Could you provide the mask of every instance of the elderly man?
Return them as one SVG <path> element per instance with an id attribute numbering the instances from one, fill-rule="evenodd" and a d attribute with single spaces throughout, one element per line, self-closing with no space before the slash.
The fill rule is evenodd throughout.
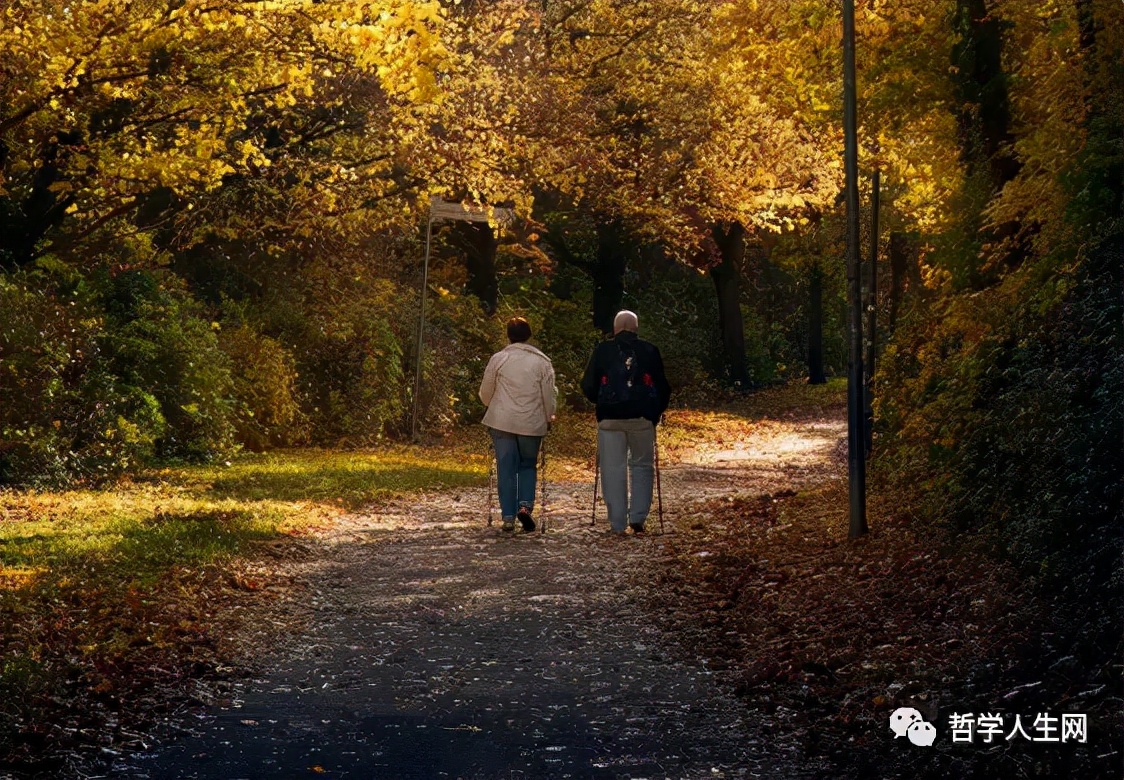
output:
<path id="1" fill-rule="evenodd" d="M 598 345 L 591 356 L 581 383 L 583 393 L 596 407 L 602 488 L 609 515 L 611 534 L 625 534 L 627 525 L 635 533 L 643 533 L 651 505 L 654 469 L 655 428 L 668 405 L 671 391 L 658 347 L 638 337 L 638 319 L 635 313 L 625 310 L 615 316 L 613 338 Z M 631 497 L 627 488 L 631 476 Z"/>

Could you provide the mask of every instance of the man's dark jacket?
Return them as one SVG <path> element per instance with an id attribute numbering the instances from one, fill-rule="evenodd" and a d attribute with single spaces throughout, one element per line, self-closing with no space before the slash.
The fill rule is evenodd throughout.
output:
<path id="1" fill-rule="evenodd" d="M 600 344 L 595 348 L 587 365 L 581 384 L 583 393 L 590 402 L 597 404 L 596 414 L 598 422 L 604 419 L 626 419 L 645 418 L 657 425 L 669 402 L 671 393 L 660 352 L 656 346 L 639 338 L 634 332 L 621 331 L 611 339 Z M 597 403 L 602 379 L 620 359 L 621 348 L 635 353 L 639 367 L 638 376 L 648 375 L 656 390 L 657 398 L 631 401 L 609 405 Z"/>

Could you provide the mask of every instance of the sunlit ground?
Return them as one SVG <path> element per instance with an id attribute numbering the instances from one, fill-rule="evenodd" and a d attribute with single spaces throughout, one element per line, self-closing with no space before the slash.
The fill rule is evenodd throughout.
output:
<path id="1" fill-rule="evenodd" d="M 175 563 L 199 563 L 238 552 L 245 542 L 296 531 L 325 522 L 343 510 L 411 491 L 484 483 L 487 473 L 484 457 L 397 447 L 385 452 L 338 452 L 310 450 L 241 456 L 228 465 L 169 468 L 150 472 L 138 481 L 121 483 L 111 489 L 58 491 L 7 491 L 0 494 L 0 585 L 24 584 L 32 572 L 100 562 L 131 561 L 141 575 Z"/>

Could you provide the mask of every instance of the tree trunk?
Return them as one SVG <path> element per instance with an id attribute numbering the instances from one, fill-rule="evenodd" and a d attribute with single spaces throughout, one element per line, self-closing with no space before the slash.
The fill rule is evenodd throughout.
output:
<path id="1" fill-rule="evenodd" d="M 1097 24 L 1093 0 L 1073 0 L 1078 24 L 1080 48 L 1085 52 L 1091 51 L 1094 47 L 1096 42 Z"/>
<path id="2" fill-rule="evenodd" d="M 676 263 L 661 243 L 649 243 L 638 247 L 636 254 L 638 262 L 634 268 L 634 292 L 641 292 L 649 290 L 653 285 L 658 285 L 660 279 L 664 279 Z"/>
<path id="3" fill-rule="evenodd" d="M 987 0 L 958 0 L 954 24 L 960 37 L 953 51 L 958 96 L 962 103 L 958 117 L 962 156 L 969 169 L 987 169 L 993 193 L 997 192 L 1019 172 L 1020 164 L 1011 151 L 1010 110 L 1007 77 L 1002 68 L 1002 19 L 989 10 Z"/>
<path id="4" fill-rule="evenodd" d="M 594 326 L 606 334 L 611 334 L 614 319 L 622 304 L 624 289 L 623 277 L 627 267 L 629 248 L 619 221 L 613 220 L 597 223 L 595 228 L 597 248 L 595 257 L 577 255 L 569 245 L 565 232 L 561 230 L 548 230 L 545 236 L 555 258 L 560 262 L 579 269 L 591 279 L 594 288 L 592 317 Z M 594 215 L 596 219 L 602 215 Z"/>
<path id="5" fill-rule="evenodd" d="M 1075 6 L 1084 74 L 1084 103 L 1086 110 L 1083 124 L 1088 133 L 1085 145 L 1086 150 L 1100 150 L 1098 157 L 1116 160 L 1097 183 L 1110 197 L 1101 199 L 1102 224 L 1111 224 L 1121 212 L 1124 201 L 1124 178 L 1121 174 L 1118 151 L 1108 152 L 1119 149 L 1119 140 L 1122 134 L 1118 101 L 1111 98 L 1111 89 L 1104 89 L 1105 84 L 1113 84 L 1118 90 L 1120 67 L 1111 57 L 1104 57 L 1098 51 L 1099 45 L 1098 38 L 1108 24 L 1119 24 L 1120 12 L 1109 15 L 1106 8 L 1097 13 L 1095 0 L 1075 0 Z"/>
<path id="6" fill-rule="evenodd" d="M 711 268 L 710 273 L 716 289 L 719 314 L 719 323 L 724 349 L 726 380 L 736 388 L 748 389 L 750 384 L 745 353 L 744 323 L 740 306 L 740 268 L 745 254 L 744 229 L 739 223 L 733 223 L 726 232 L 717 224 L 711 230 L 722 260 L 720 264 Z"/>
<path id="7" fill-rule="evenodd" d="M 960 103 L 957 118 L 962 160 L 970 176 L 976 172 L 985 177 L 991 194 L 997 194 L 1018 175 L 1022 165 L 1014 152 L 1008 76 L 1002 69 L 1003 20 L 988 7 L 993 4 L 985 0 L 958 0 L 953 23 L 959 38 L 953 50 L 954 82 Z M 982 240 L 996 247 L 989 259 L 994 268 L 1020 266 L 1028 255 L 1029 249 L 1022 223 L 1015 220 L 983 229 L 983 215 L 973 215 Z M 994 277 L 981 271 L 979 265 L 973 265 L 964 280 L 973 288 L 985 287 Z"/>
<path id="8" fill-rule="evenodd" d="M 26 196 L 21 200 L 16 200 L 11 193 L 5 192 L 0 202 L 0 267 L 9 270 L 25 266 L 37 259 L 39 242 L 64 219 L 66 207 L 74 201 L 70 196 L 60 199 L 53 187 L 58 181 L 70 155 L 69 149 L 83 142 L 77 133 L 60 132 L 43 150 L 37 162 L 37 168 Z M 6 145 L 3 151 L 5 158 L 8 152 Z"/>
<path id="9" fill-rule="evenodd" d="M 808 343 L 808 384 L 824 384 L 827 380 L 824 372 L 823 359 L 823 319 L 822 296 L 822 271 L 818 263 L 814 263 L 810 270 L 809 277 L 809 320 Z"/>
<path id="10" fill-rule="evenodd" d="M 492 227 L 488 223 L 458 222 L 457 227 L 461 235 L 467 273 L 465 290 L 479 299 L 485 311 L 489 316 L 495 313 L 498 301 L 498 286 L 495 261 L 498 240 Z"/>
<path id="11" fill-rule="evenodd" d="M 624 289 L 623 279 L 627 264 L 626 259 L 626 247 L 619 224 L 614 221 L 597 226 L 598 247 L 596 263 L 590 271 L 594 284 L 593 315 L 594 326 L 608 334 L 612 333 L 614 319 L 622 304 Z"/>

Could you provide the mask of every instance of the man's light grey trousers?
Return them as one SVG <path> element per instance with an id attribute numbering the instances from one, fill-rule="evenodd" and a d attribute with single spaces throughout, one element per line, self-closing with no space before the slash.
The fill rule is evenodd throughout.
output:
<path id="1" fill-rule="evenodd" d="M 651 506 L 654 471 L 655 428 L 652 422 L 643 418 L 622 420 L 603 419 L 598 426 L 598 440 L 603 497 L 606 505 L 612 530 L 623 532 L 628 524 L 644 524 Z"/>

